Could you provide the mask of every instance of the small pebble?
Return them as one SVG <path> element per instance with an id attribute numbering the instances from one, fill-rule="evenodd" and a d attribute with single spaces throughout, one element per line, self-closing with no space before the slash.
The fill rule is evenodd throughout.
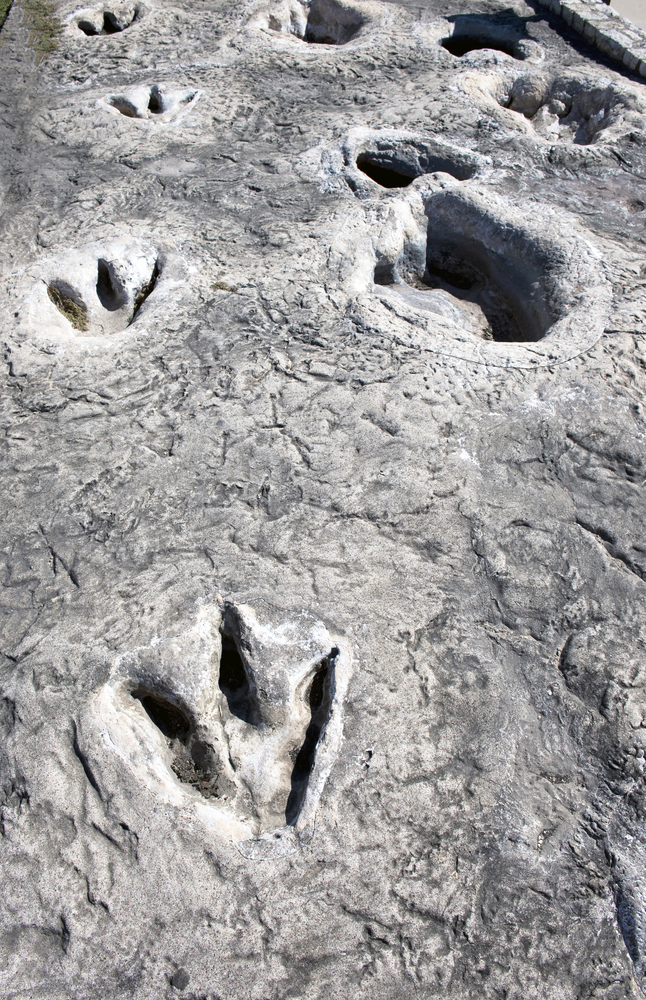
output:
<path id="1" fill-rule="evenodd" d="M 189 983 L 190 977 L 187 971 L 183 968 L 179 968 L 172 977 L 170 981 L 173 987 L 180 991 L 184 990 Z"/>

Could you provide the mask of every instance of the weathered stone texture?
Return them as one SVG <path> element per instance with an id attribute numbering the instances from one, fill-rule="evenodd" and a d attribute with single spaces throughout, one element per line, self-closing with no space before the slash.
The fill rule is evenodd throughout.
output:
<path id="1" fill-rule="evenodd" d="M 486 2 L 196 2 L 57 8 L 63 25 L 54 54 L 40 60 L 17 0 L 2 31 L 2 205 L 3 473 L 0 729 L 1 996 L 15 1000 L 191 1000 L 638 999 L 646 988 L 646 582 L 646 228 L 646 97 L 640 76 L 609 60 L 544 7 Z"/>

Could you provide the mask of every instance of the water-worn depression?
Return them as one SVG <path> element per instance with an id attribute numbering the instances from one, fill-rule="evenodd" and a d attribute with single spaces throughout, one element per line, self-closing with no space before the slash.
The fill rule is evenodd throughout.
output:
<path id="1" fill-rule="evenodd" d="M 545 7 L 525 3 L 343 0 L 93 4 L 13 4 L 0 32 L 3 101 L 0 150 L 3 501 L 0 534 L 0 996 L 28 1000 L 243 1000 L 502 1000 L 638 1000 L 646 994 L 645 661 L 646 119 L 645 83 L 620 60 L 646 46 L 601 0 L 588 0 L 596 25 L 576 33 Z M 620 24 L 619 62 L 595 48 Z"/>

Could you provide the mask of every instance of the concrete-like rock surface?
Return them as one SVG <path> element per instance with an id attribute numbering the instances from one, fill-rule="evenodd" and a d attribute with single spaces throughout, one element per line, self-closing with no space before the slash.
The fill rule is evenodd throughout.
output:
<path id="1" fill-rule="evenodd" d="M 318 0 L 230 4 L 215 0 L 59 7 L 58 49 L 43 60 L 18 0 L 0 34 L 3 378 L 2 573 L 0 708 L 0 997 L 13 1000 L 410 1000 L 626 1000 L 646 990 L 646 83 L 600 53 L 540 4 Z"/>

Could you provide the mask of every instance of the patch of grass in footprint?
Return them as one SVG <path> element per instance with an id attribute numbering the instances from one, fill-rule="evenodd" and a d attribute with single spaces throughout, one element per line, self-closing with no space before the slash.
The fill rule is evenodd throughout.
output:
<path id="1" fill-rule="evenodd" d="M 38 64 L 58 49 L 59 37 L 62 33 L 63 27 L 56 13 L 56 5 L 48 0 L 24 0 L 23 26 L 29 29 L 29 45 L 36 50 L 36 63 Z M 1 4 L 7 0 L 0 0 Z"/>
<path id="2" fill-rule="evenodd" d="M 81 331 L 87 331 L 88 327 L 86 310 L 83 306 L 61 291 L 61 290 L 56 284 L 52 283 L 48 286 L 47 292 L 50 299 L 56 307 L 69 321 L 74 329 Z"/>
<path id="3" fill-rule="evenodd" d="M 1 30 L 7 18 L 12 5 L 13 0 L 0 0 L 0 30 Z"/>

